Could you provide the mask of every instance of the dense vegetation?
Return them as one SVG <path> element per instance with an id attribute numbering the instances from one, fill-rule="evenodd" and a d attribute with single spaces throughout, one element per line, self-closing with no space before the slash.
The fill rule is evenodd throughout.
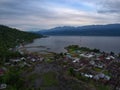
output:
<path id="1" fill-rule="evenodd" d="M 39 35 L 35 34 L 22 31 L 16 30 L 18 29 L 8 27 L 3 25 L 0 25 L 0 56 L 1 58 L 10 56 L 14 54 L 14 55 L 17 54 L 9 51 L 10 48 L 14 48 L 15 46 L 20 44 L 22 42 L 27 43 L 32 41 L 33 39 L 41 37 L 43 35 Z"/>
<path id="2" fill-rule="evenodd" d="M 64 48 L 68 50 L 68 51 L 72 51 L 77 50 L 75 51 L 79 50 L 82 51 L 86 51 L 91 52 L 100 53 L 100 50 L 95 48 L 93 49 L 92 49 L 85 47 L 80 47 L 77 45 L 70 45 L 67 47 Z M 114 54 L 112 51 L 111 54 L 113 53 Z"/>

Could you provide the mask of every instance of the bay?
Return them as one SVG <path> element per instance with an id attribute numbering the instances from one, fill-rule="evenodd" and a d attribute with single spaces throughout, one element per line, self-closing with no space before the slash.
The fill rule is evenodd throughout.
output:
<path id="1" fill-rule="evenodd" d="M 103 36 L 105 37 L 101 36 L 50 36 L 46 38 L 42 38 L 34 40 L 34 42 L 27 45 L 26 46 L 26 47 L 30 47 L 32 48 L 28 48 L 26 49 L 32 52 L 37 52 L 48 51 L 60 53 L 61 52 L 65 52 L 64 46 L 65 47 L 71 45 L 78 45 L 82 47 L 94 48 L 100 49 L 102 51 L 109 52 L 113 51 L 111 52 L 119 53 L 120 51 L 120 37 L 107 37 Z"/>

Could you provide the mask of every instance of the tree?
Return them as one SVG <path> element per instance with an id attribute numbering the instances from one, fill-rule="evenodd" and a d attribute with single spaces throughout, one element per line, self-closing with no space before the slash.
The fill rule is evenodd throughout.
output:
<path id="1" fill-rule="evenodd" d="M 69 69 L 69 73 L 71 76 L 75 76 L 75 72 L 73 68 L 71 66 Z"/>
<path id="2" fill-rule="evenodd" d="M 16 90 L 18 90 L 23 87 L 20 86 L 24 86 L 24 80 L 21 76 L 20 77 L 21 73 L 18 69 L 14 68 L 9 68 L 11 69 L 7 72 L 6 73 L 6 74 L 1 77 L 0 80 L 2 83 L 5 83 L 11 86 L 12 87 L 16 88 Z"/>
<path id="3" fill-rule="evenodd" d="M 118 55 L 119 59 L 120 57 L 120 52 Z"/>
<path id="4" fill-rule="evenodd" d="M 114 56 L 114 51 L 113 53 L 111 50 L 110 55 Z"/>

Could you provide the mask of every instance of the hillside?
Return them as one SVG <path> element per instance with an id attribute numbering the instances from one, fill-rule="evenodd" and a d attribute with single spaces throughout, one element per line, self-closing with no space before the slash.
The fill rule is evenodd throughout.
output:
<path id="1" fill-rule="evenodd" d="M 27 42 L 31 42 L 33 39 L 41 37 L 43 35 L 39 35 L 35 34 L 22 31 L 20 31 L 16 29 L 1 25 L 0 26 L 0 56 L 4 55 L 2 54 L 7 54 L 8 53 L 8 49 L 11 48 L 15 47 L 17 45 L 21 42 L 23 42 L 23 41 L 27 43 Z"/>
<path id="2" fill-rule="evenodd" d="M 78 35 L 83 36 L 120 36 L 120 24 L 110 24 L 106 25 L 90 25 L 86 26 L 74 27 L 66 26 L 62 27 L 58 27 L 46 30 L 41 30 L 38 32 L 36 33 L 40 33 L 44 35 L 64 35 L 62 36 L 67 35 L 75 35 L 80 36 Z"/>

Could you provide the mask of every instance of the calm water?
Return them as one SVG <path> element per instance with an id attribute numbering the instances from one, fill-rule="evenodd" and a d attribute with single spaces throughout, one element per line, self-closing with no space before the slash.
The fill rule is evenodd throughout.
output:
<path id="1" fill-rule="evenodd" d="M 29 51 L 32 51 L 41 52 L 41 50 L 46 50 L 54 52 L 63 52 L 66 50 L 63 48 L 69 45 L 77 45 L 85 47 L 94 48 L 101 49 L 99 50 L 108 52 L 112 51 L 116 53 L 119 53 L 120 51 L 120 37 L 107 37 L 91 36 L 50 36 L 50 37 L 38 39 L 34 40 L 34 42 L 30 44 L 26 45 L 27 46 L 44 46 L 47 48 L 39 47 L 35 48 L 35 47 L 28 48 Z"/>

